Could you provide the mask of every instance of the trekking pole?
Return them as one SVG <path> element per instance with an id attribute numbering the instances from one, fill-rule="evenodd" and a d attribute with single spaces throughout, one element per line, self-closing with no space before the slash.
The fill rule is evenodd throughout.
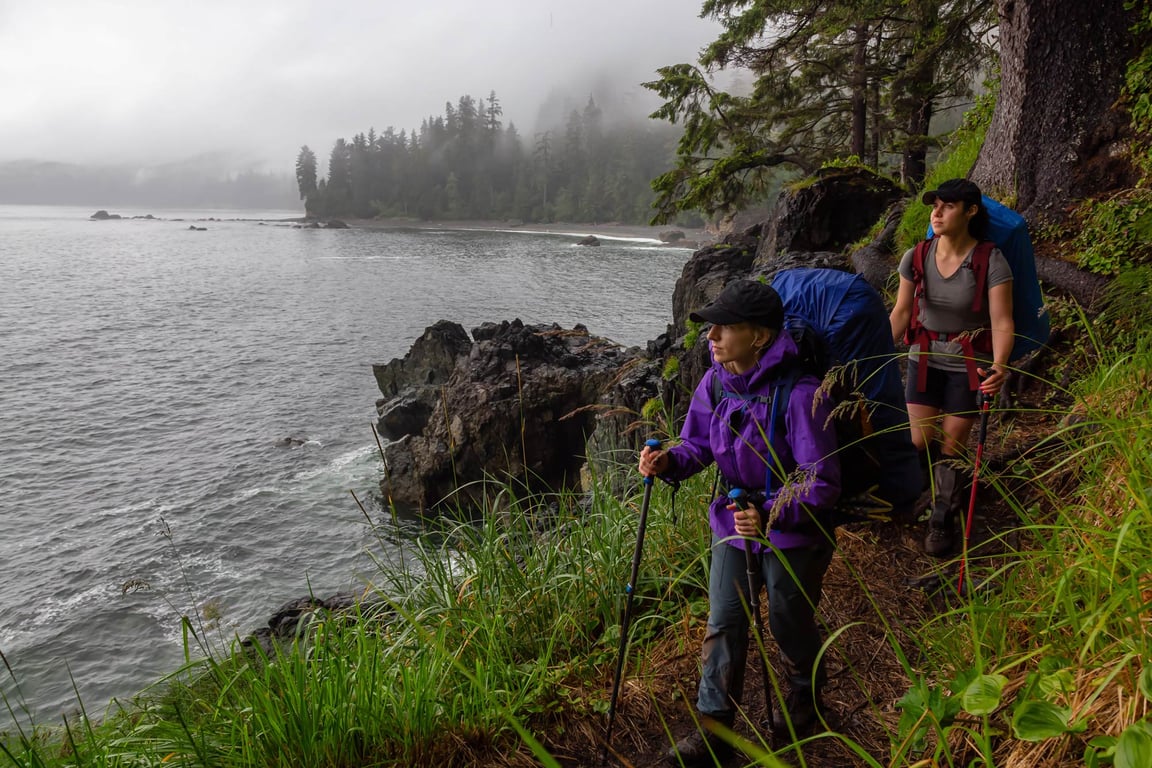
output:
<path id="1" fill-rule="evenodd" d="M 765 709 L 765 719 L 768 729 L 771 730 L 773 708 L 771 679 L 766 654 L 760 610 L 759 587 L 757 580 L 758 565 L 756 555 L 752 552 L 751 539 L 745 538 L 744 543 L 746 558 L 746 571 L 749 594 L 749 607 L 753 620 L 755 646 L 760 659 L 760 664 L 763 681 Z M 727 495 L 736 505 L 742 508 L 749 505 L 748 495 L 742 488 L 732 488 Z"/>
<path id="2" fill-rule="evenodd" d="M 978 431 L 978 437 L 972 477 L 970 499 L 964 532 L 962 555 L 957 585 L 957 594 L 963 594 L 963 587 L 968 554 L 969 541 L 973 524 L 973 519 L 977 496 L 979 471 L 984 447 L 986 440 L 990 405 L 992 398 L 981 390 L 978 397 L 980 409 L 980 417 Z"/>
<path id="3" fill-rule="evenodd" d="M 630 579 L 625 590 L 626 598 L 625 609 L 621 624 L 618 654 L 610 703 L 603 755 L 602 766 L 607 764 L 615 715 L 625 656 L 635 588 L 638 578 L 646 526 L 646 522 L 654 478 L 646 475 L 643 479 L 644 487 L 635 549 L 632 563 Z M 661 442 L 656 439 L 650 439 L 645 442 L 646 447 L 656 450 L 660 448 Z"/>

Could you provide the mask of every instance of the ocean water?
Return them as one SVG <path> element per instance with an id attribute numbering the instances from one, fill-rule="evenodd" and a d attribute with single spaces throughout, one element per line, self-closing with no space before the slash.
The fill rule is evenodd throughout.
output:
<path id="1" fill-rule="evenodd" d="M 199 617 L 218 641 L 254 631 L 286 599 L 364 588 L 374 568 L 365 550 L 382 551 L 353 497 L 370 500 L 382 475 L 371 425 L 379 396 L 370 365 L 403 356 L 427 326 L 446 318 L 470 329 L 486 321 L 578 323 L 625 346 L 642 345 L 670 323 L 672 289 L 690 252 L 640 240 L 606 240 L 600 249 L 575 246 L 576 236 L 524 232 L 296 229 L 284 222 L 299 212 L 116 210 L 124 216 L 154 214 L 157 220 L 90 221 L 88 208 L 0 206 L 0 648 L 16 679 L 0 665 L 0 691 L 24 721 L 53 722 L 80 709 L 73 682 L 89 715 L 100 716 L 113 698 L 126 700 L 178 667 L 183 657 L 181 615 Z M 0 730 L 12 722 L 0 701 Z"/>

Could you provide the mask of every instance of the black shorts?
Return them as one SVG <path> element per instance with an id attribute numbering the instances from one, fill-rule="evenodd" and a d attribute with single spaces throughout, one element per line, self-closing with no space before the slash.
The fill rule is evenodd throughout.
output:
<path id="1" fill-rule="evenodd" d="M 968 372 L 964 371 L 950 371 L 928 366 L 925 392 L 917 391 L 918 360 L 909 359 L 907 369 L 907 379 L 905 395 L 906 403 L 932 407 L 950 415 L 974 418 L 979 414 L 978 391 L 969 388 Z"/>

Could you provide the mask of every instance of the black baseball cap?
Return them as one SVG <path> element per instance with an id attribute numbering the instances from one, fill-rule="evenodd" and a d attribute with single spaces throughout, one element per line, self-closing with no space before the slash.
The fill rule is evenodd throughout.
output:
<path id="1" fill-rule="evenodd" d="M 975 205 L 983 207 L 981 190 L 976 184 L 966 179 L 957 178 L 944 181 L 935 189 L 924 192 L 921 199 L 924 204 L 931 205 L 938 199 L 947 202 L 962 202 L 966 205 Z"/>
<path id="2" fill-rule="evenodd" d="M 777 330 L 783 325 L 784 313 L 783 303 L 779 295 L 770 285 L 754 280 L 741 279 L 727 284 L 715 300 L 700 310 L 690 313 L 689 318 L 695 322 L 705 322 L 717 325 L 729 325 L 742 322 L 746 322 Z"/>

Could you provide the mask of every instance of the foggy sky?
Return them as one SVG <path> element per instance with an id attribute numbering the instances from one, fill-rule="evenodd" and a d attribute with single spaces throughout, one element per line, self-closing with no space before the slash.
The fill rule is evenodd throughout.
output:
<path id="1" fill-rule="evenodd" d="M 290 170 L 303 143 L 325 158 L 334 140 L 374 128 L 414 129 L 429 115 L 443 115 L 445 103 L 466 94 L 482 99 L 493 89 L 504 106 L 504 122 L 515 122 L 523 136 L 532 130 L 540 106 L 556 85 L 572 85 L 582 106 L 593 82 L 617 83 L 624 98 L 653 99 L 638 83 L 653 78 L 657 66 L 693 61 L 720 27 L 698 17 L 701 0 L 351 0 L 335 3 L 304 0 L 0 0 L 0 160 L 33 159 L 73 162 L 167 162 L 210 152 L 227 152 L 240 162 L 261 161 L 268 170 Z"/>

